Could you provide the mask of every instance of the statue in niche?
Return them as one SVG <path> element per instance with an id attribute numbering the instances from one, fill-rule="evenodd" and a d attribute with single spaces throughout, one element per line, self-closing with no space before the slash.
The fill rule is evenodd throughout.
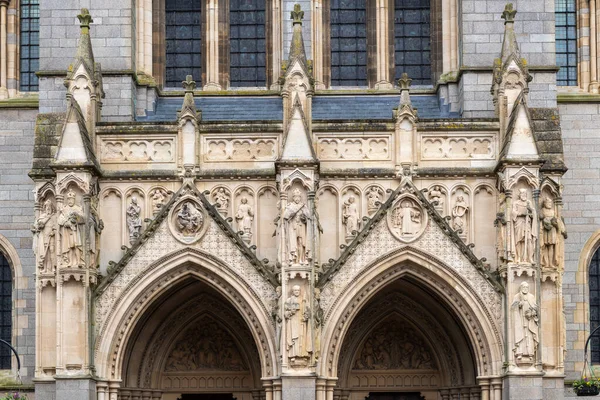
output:
<path id="1" fill-rule="evenodd" d="M 167 193 L 164 189 L 160 188 L 158 188 L 153 191 L 151 195 L 153 214 L 155 215 L 161 210 L 165 203 L 165 201 L 167 197 Z"/>
<path id="2" fill-rule="evenodd" d="M 100 250 L 99 246 L 100 244 L 100 237 L 101 233 L 104 228 L 104 222 L 100 219 L 98 211 L 98 196 L 91 196 L 90 201 L 90 214 L 88 222 L 89 232 L 89 248 L 91 264 L 90 266 L 96 267 L 99 266 L 99 262 Z"/>
<path id="3" fill-rule="evenodd" d="M 494 227 L 495 225 L 497 231 L 496 246 L 497 253 L 500 261 L 505 261 L 507 258 L 505 246 L 507 240 L 506 236 L 507 232 L 506 227 L 508 222 L 506 218 L 506 202 L 505 198 L 501 195 L 500 202 L 500 211 L 496 214 L 496 218 L 494 222 Z"/>
<path id="4" fill-rule="evenodd" d="M 225 217 L 226 217 L 228 213 L 229 203 L 229 197 L 224 188 L 220 188 L 214 193 L 213 197 L 215 201 L 217 210 Z"/>
<path id="5" fill-rule="evenodd" d="M 375 213 L 379 207 L 379 203 L 381 202 L 382 198 L 382 194 L 383 194 L 381 189 L 375 186 L 373 186 L 368 190 L 366 195 L 367 201 L 367 211 L 369 216 Z"/>
<path id="6" fill-rule="evenodd" d="M 453 229 L 458 232 L 461 239 L 466 240 L 467 234 L 467 219 L 466 217 L 469 210 L 469 207 L 465 200 L 463 195 L 458 195 L 454 205 L 452 209 L 453 225 Z"/>
<path id="7" fill-rule="evenodd" d="M 271 312 L 272 317 L 275 322 L 276 328 L 276 335 L 277 343 L 276 341 L 277 350 L 279 351 L 281 347 L 281 332 L 283 319 L 281 313 L 281 305 L 282 289 L 280 285 L 276 289 L 276 298 L 272 301 Z"/>
<path id="8" fill-rule="evenodd" d="M 286 327 L 286 343 L 289 361 L 292 365 L 302 363 L 302 359 L 306 360 L 312 352 L 312 344 L 311 329 L 310 325 L 311 311 L 306 297 L 301 296 L 301 289 L 299 285 L 293 285 L 291 296 L 284 302 L 284 315 Z"/>
<path id="9" fill-rule="evenodd" d="M 129 233 L 129 239 L 131 245 L 139 238 L 142 226 L 141 212 L 141 208 L 138 204 L 137 197 L 133 196 L 129 205 L 126 211 L 126 221 Z"/>
<path id="10" fill-rule="evenodd" d="M 177 214 L 177 227 L 183 236 L 193 236 L 202 228 L 204 221 L 204 217 L 201 211 L 199 211 L 193 203 L 189 201 L 184 202 L 181 208 Z"/>
<path id="11" fill-rule="evenodd" d="M 321 328 L 324 324 L 324 312 L 321 306 L 321 291 L 319 288 L 315 288 L 313 298 L 313 305 L 312 309 L 314 325 L 314 347 L 315 359 L 319 361 L 320 355 L 321 331 Z"/>
<path id="12" fill-rule="evenodd" d="M 248 243 L 250 243 L 252 236 L 252 227 L 254 216 L 254 212 L 252 208 L 253 207 L 248 204 L 248 200 L 245 196 L 241 198 L 235 217 L 238 225 L 238 230 L 243 231 L 243 240 Z"/>
<path id="13" fill-rule="evenodd" d="M 307 227 L 311 217 L 310 213 L 307 206 L 302 200 L 301 192 L 298 188 L 293 191 L 292 202 L 287 204 L 284 214 L 284 225 L 287 236 L 287 252 L 290 264 L 306 264 L 309 251 L 307 247 Z"/>
<path id="14" fill-rule="evenodd" d="M 541 221 L 541 265 L 544 267 L 557 269 L 559 266 L 559 255 L 557 249 L 557 245 L 559 241 L 559 235 L 562 235 L 565 239 L 567 236 L 565 226 L 561 218 L 557 218 L 554 203 L 551 198 L 545 198 L 542 203 L 542 206 L 539 217 Z"/>
<path id="15" fill-rule="evenodd" d="M 60 252 L 63 266 L 75 268 L 84 266 L 85 264 L 83 257 L 83 226 L 85 223 L 85 218 L 83 210 L 81 206 L 75 204 L 76 198 L 76 193 L 70 189 L 66 196 L 67 201 L 67 205 L 62 207 L 59 211 L 58 217 L 58 221 L 61 244 L 60 245 Z"/>
<path id="16" fill-rule="evenodd" d="M 514 251 L 514 261 L 518 263 L 534 263 L 534 251 L 537 240 L 537 232 L 533 223 L 536 219 L 536 211 L 527 197 L 527 189 L 520 189 L 518 197 L 513 203 L 512 212 L 513 231 L 514 231 L 513 237 L 514 243 L 513 247 Z"/>
<path id="17" fill-rule="evenodd" d="M 43 204 L 42 211 L 32 227 L 32 231 L 34 234 L 34 249 L 37 256 L 37 264 L 43 273 L 50 273 L 55 271 L 56 267 L 56 230 L 57 218 L 54 205 L 51 199 L 47 199 Z"/>
<path id="18" fill-rule="evenodd" d="M 428 197 L 429 201 L 433 204 L 435 209 L 437 210 L 440 215 L 443 215 L 444 200 L 442 191 L 440 186 L 435 184 L 429 192 Z"/>
<path id="19" fill-rule="evenodd" d="M 515 296 L 511 308 L 514 327 L 514 345 L 513 350 L 517 365 L 530 365 L 534 363 L 538 342 L 538 322 L 539 318 L 538 309 L 534 295 L 529 292 L 529 284 L 526 282 L 522 282 L 519 288 L 519 292 Z"/>
<path id="20" fill-rule="evenodd" d="M 352 240 L 358 230 L 359 230 L 360 220 L 359 212 L 355 197 L 351 195 L 343 205 L 343 211 L 342 215 L 343 219 L 343 224 L 345 225 L 346 239 L 348 240 Z"/>
<path id="21" fill-rule="evenodd" d="M 417 233 L 421 227 L 421 211 L 412 205 L 411 201 L 406 200 L 397 205 L 393 212 L 393 223 L 394 227 L 400 228 L 400 234 L 403 236 L 411 236 Z"/>

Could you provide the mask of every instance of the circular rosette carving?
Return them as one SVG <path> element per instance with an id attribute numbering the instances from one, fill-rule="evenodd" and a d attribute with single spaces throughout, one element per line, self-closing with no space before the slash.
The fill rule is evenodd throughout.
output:
<path id="1" fill-rule="evenodd" d="M 422 207 L 419 201 L 411 195 L 404 195 L 394 202 L 387 215 L 388 227 L 394 236 L 401 241 L 407 243 L 416 240 L 424 231 L 427 225 L 427 213 Z"/>
<path id="2" fill-rule="evenodd" d="M 193 197 L 184 197 L 176 206 L 172 208 L 169 214 L 169 224 L 172 234 L 180 241 L 186 244 L 190 244 L 199 240 L 203 235 L 208 227 L 207 214 L 198 201 Z"/>

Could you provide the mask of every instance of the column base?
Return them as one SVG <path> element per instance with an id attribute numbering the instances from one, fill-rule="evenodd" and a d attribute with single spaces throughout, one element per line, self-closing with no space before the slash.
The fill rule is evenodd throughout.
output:
<path id="1" fill-rule="evenodd" d="M 97 396 L 96 391 L 96 381 L 90 377 L 70 377 L 62 376 L 64 377 L 55 376 L 56 384 L 56 395 L 55 400 L 96 400 Z M 36 394 L 36 400 L 37 398 L 37 392 Z"/>
<path id="2" fill-rule="evenodd" d="M 204 86 L 202 90 L 205 91 L 220 91 L 224 89 L 218 83 L 210 82 L 205 85 Z"/>
<path id="3" fill-rule="evenodd" d="M 316 376 L 284 376 L 281 378 L 282 384 L 282 400 L 316 400 Z"/>
<path id="4" fill-rule="evenodd" d="M 591 82 L 589 85 L 589 92 L 593 94 L 598 94 L 599 92 L 600 84 L 597 82 Z"/>
<path id="5" fill-rule="evenodd" d="M 5 87 L 0 87 L 0 100 L 10 99 L 9 98 L 9 92 L 7 88 Z"/>
<path id="6" fill-rule="evenodd" d="M 541 375 L 508 375 L 503 378 L 503 383 L 502 400 L 545 400 L 546 398 L 544 394 L 543 379 Z"/>
<path id="7" fill-rule="evenodd" d="M 380 81 L 375 84 L 375 89 L 378 90 L 390 90 L 394 88 L 393 84 L 387 81 Z"/>

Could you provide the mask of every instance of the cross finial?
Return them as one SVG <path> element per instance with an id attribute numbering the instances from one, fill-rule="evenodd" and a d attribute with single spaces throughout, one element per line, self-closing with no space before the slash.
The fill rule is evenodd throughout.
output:
<path id="1" fill-rule="evenodd" d="M 409 90 L 412 81 L 413 80 L 409 78 L 407 73 L 402 73 L 401 77 L 398 81 L 398 86 L 400 87 L 401 91 L 405 90 Z"/>
<path id="2" fill-rule="evenodd" d="M 196 86 L 196 82 L 192 79 L 192 75 L 187 75 L 186 78 L 186 80 L 182 82 L 183 87 L 185 92 L 192 92 L 195 90 Z"/>
<path id="3" fill-rule="evenodd" d="M 513 4 L 511 3 L 506 4 L 506 5 L 501 17 L 505 20 L 505 24 L 514 22 L 515 14 L 516 16 L 517 10 L 513 8 Z"/>
<path id="4" fill-rule="evenodd" d="M 80 14 L 76 16 L 79 20 L 82 33 L 86 34 L 89 33 L 90 24 L 94 21 L 93 20 L 87 8 L 82 8 Z"/>
<path id="5" fill-rule="evenodd" d="M 304 17 L 304 11 L 301 10 L 301 8 L 300 4 L 294 4 L 294 9 L 291 13 L 291 19 L 293 20 L 293 24 L 302 24 L 302 21 Z"/>

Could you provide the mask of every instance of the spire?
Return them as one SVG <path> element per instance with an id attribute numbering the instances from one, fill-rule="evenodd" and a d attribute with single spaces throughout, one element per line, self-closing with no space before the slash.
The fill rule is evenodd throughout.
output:
<path id="1" fill-rule="evenodd" d="M 397 120 L 401 120 L 403 115 L 405 115 L 414 121 L 417 116 L 417 110 L 413 107 L 410 96 L 410 86 L 413 79 L 409 78 L 407 73 L 403 73 L 398 81 L 398 85 L 400 89 L 400 102 L 396 115 Z"/>
<path id="2" fill-rule="evenodd" d="M 93 79 L 95 74 L 95 64 L 90 35 L 90 25 L 93 21 L 88 9 L 83 7 L 80 14 L 76 17 L 80 20 L 80 28 L 81 30 L 79 43 L 74 62 L 72 64 L 69 68 L 69 77 L 76 73 L 79 66 L 83 64 L 91 78 Z"/>
<path id="3" fill-rule="evenodd" d="M 192 79 L 192 75 L 187 75 L 186 80 L 182 82 L 182 85 L 185 93 L 182 108 L 178 115 L 178 120 L 189 118 L 193 119 L 196 121 L 201 119 L 201 112 L 197 111 L 195 104 L 193 92 L 196 88 L 196 82 Z"/>
<path id="4" fill-rule="evenodd" d="M 288 66 L 292 64 L 293 60 L 297 59 L 305 65 L 307 64 L 306 56 L 302 32 L 302 21 L 304 17 L 304 11 L 301 10 L 300 4 L 295 4 L 294 9 L 291 13 L 291 18 L 293 21 L 293 33 L 289 55 L 289 59 Z"/>
<path id="5" fill-rule="evenodd" d="M 303 161 L 314 162 L 317 158 L 314 151 L 310 133 L 300 99 L 299 95 L 295 94 L 294 100 L 289 123 L 285 133 L 283 146 L 280 161 L 288 162 L 291 161 Z"/>
<path id="6" fill-rule="evenodd" d="M 511 56 L 513 56 L 517 59 L 521 60 L 521 56 L 514 29 L 514 23 L 515 17 L 517 10 L 513 8 L 513 3 L 508 3 L 505 7 L 501 17 L 504 20 L 505 30 L 501 58 L 503 64 L 508 61 Z"/>

